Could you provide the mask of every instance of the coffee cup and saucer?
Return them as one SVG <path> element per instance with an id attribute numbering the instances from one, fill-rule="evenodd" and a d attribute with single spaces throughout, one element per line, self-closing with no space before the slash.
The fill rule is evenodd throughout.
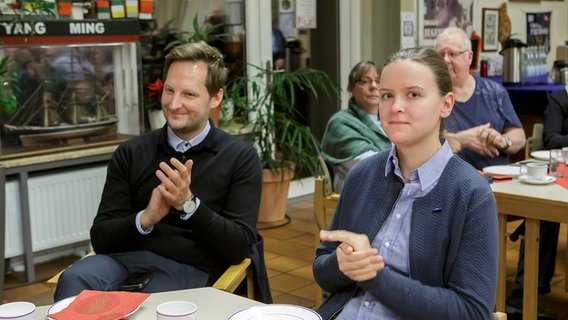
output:
<path id="1" fill-rule="evenodd" d="M 520 174 L 518 178 L 520 182 L 528 184 L 539 185 L 543 185 L 553 183 L 556 179 L 556 177 L 548 175 L 548 163 L 529 163 L 520 168 Z"/>

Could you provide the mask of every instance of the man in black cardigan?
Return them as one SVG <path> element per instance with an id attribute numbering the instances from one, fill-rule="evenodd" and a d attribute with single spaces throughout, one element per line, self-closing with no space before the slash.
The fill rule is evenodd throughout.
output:
<path id="1" fill-rule="evenodd" d="M 254 147 L 214 127 L 209 119 L 209 111 L 221 105 L 226 74 L 222 57 L 205 42 L 182 45 L 173 49 L 166 57 L 164 72 L 164 88 L 161 99 L 162 107 L 167 123 L 163 128 L 132 139 L 119 146 L 109 163 L 107 177 L 98 211 L 91 229 L 91 241 L 96 254 L 74 264 L 61 275 L 54 297 L 55 301 L 78 294 L 84 289 L 109 291 L 119 290 L 130 275 L 151 275 L 141 292 L 158 292 L 211 285 L 228 266 L 239 263 L 253 252 L 258 256 L 258 236 L 256 228 L 261 191 L 262 178 L 260 161 Z M 262 260 L 262 267 L 255 272 L 266 275 Z M 267 291 L 264 301 L 270 301 L 270 295 Z"/>

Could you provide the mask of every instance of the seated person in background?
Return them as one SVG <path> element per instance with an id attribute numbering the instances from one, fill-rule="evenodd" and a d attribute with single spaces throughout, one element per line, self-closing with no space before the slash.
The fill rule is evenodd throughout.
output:
<path id="1" fill-rule="evenodd" d="M 348 173 L 338 205 L 328 230 L 319 232 L 322 242 L 316 253 L 313 269 L 315 281 L 332 295 L 317 309 L 324 319 L 394 319 L 490 319 L 494 308 L 498 261 L 497 206 L 487 180 L 468 164 L 453 153 L 447 140 L 439 137 L 442 122 L 452 111 L 454 100 L 450 76 L 443 60 L 434 50 L 427 48 L 410 48 L 395 53 L 386 60 L 380 83 L 381 102 L 379 111 L 384 130 L 394 145 L 390 151 L 385 151 L 363 160 Z"/>
<path id="2" fill-rule="evenodd" d="M 285 69 L 286 47 L 286 40 L 282 32 L 278 27 L 278 19 L 274 18 L 272 21 L 272 53 L 273 59 L 274 69 L 277 70 Z"/>
<path id="3" fill-rule="evenodd" d="M 551 96 L 547 107 L 544 112 L 543 133 L 543 138 L 544 148 L 548 150 L 553 149 L 560 149 L 568 146 L 568 85 L 565 89 L 554 92 Z M 540 226 L 538 290 L 538 294 L 546 294 L 551 292 L 550 284 L 554 273 L 557 252 L 560 224 L 555 222 L 545 221 L 541 221 Z M 519 257 L 514 287 L 510 295 L 507 300 L 507 309 L 508 313 L 522 313 L 522 305 L 524 274 L 524 240 L 522 240 L 519 250 Z M 554 319 L 556 317 L 541 310 L 539 312 L 539 319 Z"/>
<path id="4" fill-rule="evenodd" d="M 329 119 L 322 141 L 322 155 L 325 160 L 332 165 L 334 177 L 334 190 L 340 194 L 346 174 L 352 166 L 361 160 L 383 150 L 391 148 L 391 143 L 382 129 L 378 112 L 380 99 L 378 90 L 380 75 L 380 70 L 373 61 L 361 61 L 353 67 L 349 75 L 347 91 L 353 95 L 348 102 L 348 108 L 337 112 Z"/>
<path id="5" fill-rule="evenodd" d="M 223 88 L 226 78 L 226 72 L 222 57 L 204 41 L 177 46 L 165 57 L 164 88 L 161 101 L 167 124 L 163 128 L 132 139 L 120 145 L 114 153 L 110 162 L 100 205 L 91 230 L 91 241 L 96 254 L 78 261 L 62 273 L 55 292 L 55 301 L 79 294 L 84 289 L 108 291 L 118 290 L 120 285 L 129 275 L 140 272 L 152 273 L 153 277 L 141 292 L 157 292 L 207 286 L 212 284 L 230 265 L 239 263 L 248 256 L 257 240 L 256 226 L 261 192 L 261 165 L 256 151 L 252 146 L 214 127 L 209 119 L 210 109 L 219 107 L 223 97 Z"/>
<path id="6" fill-rule="evenodd" d="M 462 29 L 454 27 L 450 27 L 441 32 L 435 41 L 435 49 L 444 59 L 449 68 L 456 100 L 452 113 L 445 121 L 446 130 L 444 135 L 448 140 L 453 151 L 476 168 L 480 170 L 487 166 L 496 165 L 504 165 L 509 163 L 508 155 L 516 153 L 524 147 L 526 139 L 522 125 L 516 113 L 505 88 L 496 82 L 469 73 L 469 69 L 473 56 L 470 39 Z"/>
<path id="7" fill-rule="evenodd" d="M 544 147 L 548 150 L 551 149 L 566 147 L 568 146 L 568 84 L 564 90 L 560 90 L 552 93 L 549 104 L 544 113 L 543 138 Z"/>

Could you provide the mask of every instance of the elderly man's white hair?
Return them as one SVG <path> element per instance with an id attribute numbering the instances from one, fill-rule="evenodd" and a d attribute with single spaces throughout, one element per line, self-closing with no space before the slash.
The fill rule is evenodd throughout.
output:
<path id="1" fill-rule="evenodd" d="M 467 50 L 471 51 L 472 49 L 472 44 L 470 38 L 469 38 L 464 30 L 460 28 L 456 27 L 448 27 L 438 34 L 434 42 L 434 48 L 436 45 L 437 40 L 441 37 L 452 37 L 456 35 L 457 35 L 462 39 Z"/>

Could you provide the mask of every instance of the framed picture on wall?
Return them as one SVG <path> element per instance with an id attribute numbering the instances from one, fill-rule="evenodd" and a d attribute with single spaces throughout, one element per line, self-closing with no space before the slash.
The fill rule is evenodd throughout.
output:
<path id="1" fill-rule="evenodd" d="M 419 0 L 418 28 L 419 46 L 432 46 L 439 32 L 448 27 L 452 26 L 462 28 L 468 35 L 472 33 L 475 19 L 474 13 L 478 11 L 479 1 L 463 0 L 442 1 L 436 0 Z"/>
<path id="2" fill-rule="evenodd" d="M 499 10 L 495 9 L 483 8 L 482 13 L 482 51 L 497 51 L 498 47 L 498 30 L 499 14 Z"/>

